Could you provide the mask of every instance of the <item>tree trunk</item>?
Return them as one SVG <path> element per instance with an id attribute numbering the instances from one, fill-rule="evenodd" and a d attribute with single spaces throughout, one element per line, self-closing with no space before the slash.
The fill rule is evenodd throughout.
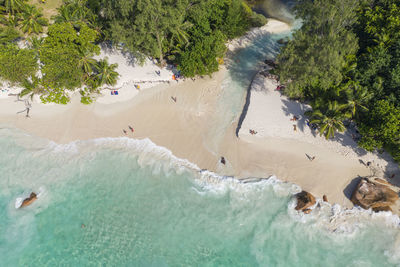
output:
<path id="1" fill-rule="evenodd" d="M 162 41 L 158 32 L 157 32 L 156 36 L 158 45 L 159 53 L 160 54 L 159 59 L 160 63 L 160 67 L 162 68 L 167 64 L 164 61 L 163 53 L 162 48 Z"/>

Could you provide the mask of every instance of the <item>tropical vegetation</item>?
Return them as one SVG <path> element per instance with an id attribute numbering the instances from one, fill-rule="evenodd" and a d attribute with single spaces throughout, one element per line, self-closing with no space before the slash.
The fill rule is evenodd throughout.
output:
<path id="1" fill-rule="evenodd" d="M 96 23 L 96 16 L 86 5 L 86 0 L 65 0 L 59 9 L 59 13 L 52 18 L 53 22 L 50 26 L 48 20 L 44 18 L 41 9 L 22 0 L 2 0 L 0 4 L 0 56 L 0 78 L 14 85 L 18 85 L 24 88 L 20 94 L 21 97 L 39 95 L 42 101 L 46 103 L 50 102 L 65 104 L 70 101 L 68 92 L 79 88 L 82 92 L 82 102 L 91 104 L 93 95 L 105 84 L 114 85 L 118 76 L 115 71 L 116 65 L 111 65 L 105 60 L 96 61 L 93 57 L 99 54 L 100 49 L 97 43 L 101 35 Z"/>
<path id="2" fill-rule="evenodd" d="M 218 59 L 224 56 L 225 48 L 224 44 L 227 40 L 243 34 L 251 26 L 260 26 L 266 23 L 266 18 L 255 15 L 243 0 L 119 0 L 113 1 L 102 0 L 98 1 L 90 1 L 89 5 L 99 17 L 99 21 L 106 39 L 113 41 L 113 43 L 122 45 L 124 49 L 128 50 L 142 60 L 147 56 L 157 59 L 162 67 L 167 61 L 177 65 L 184 75 L 189 77 L 210 74 L 218 69 Z"/>
<path id="3" fill-rule="evenodd" d="M 218 70 L 220 59 L 224 57 L 226 41 L 242 34 L 251 26 L 260 26 L 266 23 L 266 18 L 253 12 L 243 0 L 114 0 L 63 0 L 62 5 L 57 8 L 57 13 L 52 16 L 49 23 L 49 14 L 43 15 L 42 8 L 48 5 L 25 0 L 0 0 L 0 79 L 24 87 L 21 96 L 30 96 L 39 95 L 42 101 L 64 104 L 69 102 L 69 91 L 80 89 L 82 103 L 91 103 L 100 87 L 106 85 L 115 85 L 118 78 L 117 65 L 108 63 L 107 59 L 96 60 L 95 56 L 99 54 L 99 42 L 108 42 L 131 53 L 142 63 L 149 56 L 158 61 L 159 65 L 174 64 L 186 76 L 207 75 Z"/>
<path id="4" fill-rule="evenodd" d="M 344 123 L 354 122 L 360 135 L 359 144 L 367 150 L 384 149 L 391 152 L 395 159 L 400 160 L 400 14 L 400 0 L 364 0 L 360 1 L 346 0 L 315 1 L 309 0 L 299 0 L 295 10 L 296 15 L 302 19 L 303 24 L 301 28 L 294 33 L 293 38 L 282 48 L 277 60 L 279 66 L 276 71 L 281 81 L 286 84 L 285 93 L 290 97 L 311 103 L 313 110 L 309 112 L 310 122 L 318 125 L 320 133 L 329 138 L 333 137 L 335 132 L 344 130 Z"/>

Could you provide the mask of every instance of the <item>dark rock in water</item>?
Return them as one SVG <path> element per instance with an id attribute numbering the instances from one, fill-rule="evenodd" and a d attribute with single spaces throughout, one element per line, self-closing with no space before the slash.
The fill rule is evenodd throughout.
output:
<path id="1" fill-rule="evenodd" d="M 278 43 L 279 44 L 283 45 L 288 43 L 289 39 L 287 38 L 282 38 L 277 41 Z"/>
<path id="2" fill-rule="evenodd" d="M 398 194 L 387 186 L 385 185 L 373 182 L 366 178 L 362 178 L 356 188 L 351 197 L 351 201 L 352 201 L 354 205 L 357 205 L 365 209 L 370 209 L 370 208 L 374 211 L 386 211 L 391 210 L 391 207 L 399 198 Z"/>
<path id="3" fill-rule="evenodd" d="M 383 211 L 392 211 L 390 212 L 394 211 L 390 208 L 392 207 L 387 206 L 383 206 L 381 207 L 377 207 L 373 210 L 376 212 Z"/>
<path id="4" fill-rule="evenodd" d="M 309 207 L 310 207 L 316 203 L 315 198 L 313 195 L 305 191 L 303 191 L 295 195 L 297 199 L 297 204 L 295 208 L 297 210 L 303 211 L 304 213 L 308 214 L 311 210 L 309 212 Z"/>
<path id="5" fill-rule="evenodd" d="M 273 68 L 275 68 L 277 66 L 275 62 L 275 61 L 267 59 L 264 61 L 265 64 L 271 66 Z"/>
<path id="6" fill-rule="evenodd" d="M 29 205 L 33 203 L 37 198 L 37 197 L 36 193 L 33 192 L 31 193 L 29 198 L 24 199 L 21 205 L 21 207 L 24 207 Z"/>

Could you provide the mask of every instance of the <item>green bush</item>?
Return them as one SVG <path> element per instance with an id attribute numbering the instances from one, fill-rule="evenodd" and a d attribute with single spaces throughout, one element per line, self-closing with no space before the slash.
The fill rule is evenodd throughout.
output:
<path id="1" fill-rule="evenodd" d="M 58 88 L 52 88 L 51 90 L 47 90 L 45 91 L 47 92 L 40 96 L 41 101 L 46 104 L 47 103 L 66 104 L 70 103 L 70 99 L 65 90 Z"/>
<path id="2" fill-rule="evenodd" d="M 16 45 L 11 43 L 6 45 L 0 45 L 0 77 L 4 80 L 10 81 L 13 84 L 17 84 L 21 83 L 30 76 L 34 76 L 38 70 L 38 65 L 37 61 L 35 57 L 35 52 L 30 49 L 19 49 Z"/>
<path id="3" fill-rule="evenodd" d="M 254 12 L 253 11 L 250 17 L 250 23 L 252 27 L 260 27 L 266 24 L 267 24 L 268 20 L 267 19 L 264 15 Z"/>

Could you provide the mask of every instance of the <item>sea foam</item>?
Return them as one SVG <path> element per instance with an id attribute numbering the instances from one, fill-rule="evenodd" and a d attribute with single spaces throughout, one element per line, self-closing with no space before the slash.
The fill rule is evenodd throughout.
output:
<path id="1" fill-rule="evenodd" d="M 147 138 L 141 140 L 124 137 L 118 138 L 101 138 L 84 141 L 77 141 L 66 144 L 58 144 L 50 142 L 49 146 L 44 149 L 49 152 L 76 155 L 83 151 L 90 150 L 91 147 L 114 149 L 125 151 L 136 155 L 139 166 L 144 167 L 151 167 L 158 170 L 156 173 L 162 172 L 167 173 L 172 170 L 179 174 L 186 172 L 191 172 L 195 177 L 194 181 L 197 186 L 194 190 L 200 194 L 223 194 L 230 190 L 234 190 L 242 193 L 259 191 L 266 187 L 271 187 L 277 197 L 292 197 L 288 205 L 288 212 L 293 219 L 302 223 L 312 223 L 330 232 L 337 234 L 345 234 L 352 235 L 367 224 L 383 224 L 391 228 L 400 228 L 400 217 L 390 212 L 380 212 L 376 213 L 370 210 L 365 210 L 355 206 L 351 209 L 346 209 L 337 204 L 331 204 L 318 199 L 312 212 L 307 215 L 294 209 L 296 202 L 294 195 L 301 191 L 301 187 L 295 184 L 281 181 L 276 176 L 262 177 L 250 177 L 246 179 L 238 179 L 232 176 L 223 176 L 208 170 L 201 169 L 199 166 L 187 160 L 176 157 L 169 149 L 157 145 Z"/>
<path id="2" fill-rule="evenodd" d="M 0 195 L 11 200 L 6 216 L 16 224 L 7 225 L 7 242 L 12 245 L 15 238 L 26 238 L 25 247 L 30 242 L 37 242 L 41 222 L 41 217 L 48 218 L 50 211 L 57 215 L 72 200 L 78 203 L 83 212 L 88 213 L 85 220 L 95 223 L 102 217 L 101 228 L 95 228 L 108 238 L 116 234 L 115 229 L 106 221 L 111 219 L 107 213 L 108 207 L 97 206 L 98 196 L 109 195 L 118 199 L 117 193 L 125 186 L 135 188 L 141 179 L 150 180 L 141 189 L 162 194 L 164 188 L 151 189 L 147 186 L 168 186 L 166 198 L 172 196 L 167 194 L 184 194 L 185 202 L 178 202 L 179 208 L 169 207 L 160 207 L 166 200 L 162 197 L 157 198 L 160 202 L 155 207 L 160 209 L 162 215 L 172 212 L 182 214 L 176 222 L 180 224 L 190 219 L 194 215 L 186 216 L 190 209 L 196 209 L 196 216 L 203 222 L 210 222 L 208 216 L 227 216 L 227 218 L 218 218 L 218 225 L 232 224 L 236 227 L 225 230 L 233 235 L 254 236 L 251 242 L 251 253 L 255 255 L 260 264 L 271 264 L 269 256 L 265 255 L 270 238 L 276 242 L 280 239 L 275 236 L 281 231 L 286 231 L 285 236 L 292 234 L 301 240 L 296 240 L 296 246 L 300 246 L 304 241 L 310 243 L 315 238 L 329 239 L 319 244 L 325 247 L 332 247 L 328 242 L 332 242 L 335 249 L 349 242 L 356 244 L 372 229 L 379 231 L 386 231 L 385 235 L 398 232 L 399 217 L 387 212 L 375 213 L 357 208 L 344 209 L 338 205 L 332 205 L 319 199 L 311 213 L 306 215 L 295 210 L 296 201 L 293 196 L 302 190 L 300 186 L 279 180 L 276 176 L 264 177 L 250 177 L 246 179 L 237 179 L 231 176 L 222 176 L 208 170 L 203 170 L 190 161 L 176 157 L 170 150 L 156 145 L 150 139 L 138 140 L 126 138 L 103 138 L 84 141 L 78 141 L 63 145 L 52 142 L 40 142 L 41 146 L 28 144 L 34 140 L 30 137 L 20 137 L 30 139 L 17 144 L 27 149 L 14 148 L 21 151 L 22 162 L 33 162 L 35 168 L 27 167 L 34 174 L 28 179 L 22 179 L 5 183 Z M 27 196 L 31 190 L 40 191 L 41 186 L 46 188 L 35 203 L 23 210 L 15 210 L 15 198 Z M 388 261 L 395 263 L 399 261 L 399 250 L 400 238 L 394 235 L 382 251 Z M 55 224 L 46 221 L 48 227 L 54 227 L 54 231 L 58 231 L 56 224 L 61 223 L 66 216 L 80 228 L 80 213 L 74 209 L 65 211 Z M 108 200 L 113 202 L 110 214 L 116 215 L 126 211 L 127 205 L 122 209 L 116 204 L 121 200 Z M 114 177 L 107 176 L 123 166 L 117 166 L 119 160 L 125 166 L 132 161 L 132 167 L 120 172 Z M 137 171 L 146 175 L 135 180 L 124 174 Z M 62 232 L 75 234 L 74 225 L 63 225 Z M 146 200 L 132 205 L 145 205 L 150 199 L 136 198 L 132 195 L 133 202 Z M 15 192 L 15 187 L 27 189 L 8 198 L 9 193 Z M 136 223 L 135 212 L 131 211 L 128 217 L 131 223 Z M 85 203 L 86 198 L 93 198 L 94 204 L 88 208 Z M 114 165 L 107 171 L 107 166 L 100 166 L 111 159 Z M 125 225 L 116 227 L 121 230 L 129 232 L 134 230 Z M 151 176 L 147 173 L 155 170 L 162 175 Z M 198 196 L 194 202 L 187 198 L 194 195 Z M 121 239 L 135 243 L 137 236 L 132 239 Z M 179 174 L 186 182 L 179 179 L 173 173 Z M 285 259 L 278 257 L 281 263 L 286 263 Z M 85 186 L 90 189 L 91 195 L 86 195 L 88 192 Z M 130 197 L 129 191 L 122 200 Z M 107 205 L 108 201 L 103 201 L 101 205 Z M 166 204 L 174 205 L 176 200 Z M 168 179 L 167 174 L 171 174 L 172 179 Z M 206 209 L 203 215 L 202 204 Z M 196 223 L 197 219 L 187 224 Z M 79 175 L 82 167 L 83 175 Z M 361 262 L 359 258 L 353 262 Z M 25 173 L 22 167 L 20 173 Z M 154 220 L 159 217 L 149 217 Z M 213 213 L 214 208 L 219 211 Z M 374 233 L 373 237 L 380 236 Z M 78 198 L 83 194 L 83 199 Z"/>

